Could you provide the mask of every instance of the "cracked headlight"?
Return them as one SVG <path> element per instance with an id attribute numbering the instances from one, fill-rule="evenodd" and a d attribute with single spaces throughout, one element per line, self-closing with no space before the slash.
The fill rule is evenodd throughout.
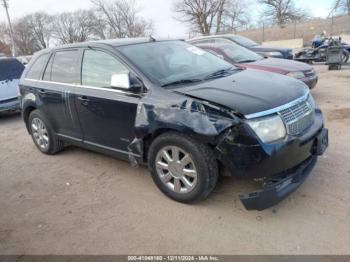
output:
<path id="1" fill-rule="evenodd" d="M 304 73 L 299 71 L 295 71 L 297 72 L 291 72 L 286 75 L 292 77 L 294 78 L 299 79 L 300 79 L 305 77 Z"/>
<path id="2" fill-rule="evenodd" d="M 265 143 L 270 143 L 277 140 L 284 138 L 286 135 L 286 129 L 284 124 L 280 116 L 276 115 L 272 116 L 266 117 L 263 118 L 259 118 L 250 120 L 247 121 L 248 125 L 252 128 L 259 138 Z"/>

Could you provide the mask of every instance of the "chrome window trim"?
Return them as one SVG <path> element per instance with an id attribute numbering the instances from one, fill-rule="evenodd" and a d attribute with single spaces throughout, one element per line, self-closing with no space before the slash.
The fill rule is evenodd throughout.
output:
<path id="1" fill-rule="evenodd" d="M 41 80 L 31 79 L 26 78 L 23 80 L 27 81 L 38 82 L 52 84 L 60 85 L 64 85 L 74 87 L 85 88 L 97 90 L 113 92 L 124 94 L 134 94 L 136 93 L 121 90 L 109 88 L 104 88 L 98 87 L 88 86 L 77 84 L 73 84 L 57 82 Z"/>
<path id="2" fill-rule="evenodd" d="M 277 113 L 282 110 L 286 109 L 297 104 L 307 100 L 310 94 L 310 92 L 308 91 L 301 97 L 288 103 L 278 107 L 264 111 L 251 114 L 245 116 L 246 119 L 250 119 L 257 118 L 273 114 Z"/>

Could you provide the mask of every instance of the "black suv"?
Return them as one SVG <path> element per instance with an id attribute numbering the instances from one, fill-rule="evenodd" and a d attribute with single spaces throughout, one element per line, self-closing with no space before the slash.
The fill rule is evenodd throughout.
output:
<path id="1" fill-rule="evenodd" d="M 276 204 L 302 184 L 327 146 L 328 134 L 324 128 L 321 111 L 316 105 L 306 85 L 289 77 L 261 71 L 237 68 L 215 56 L 182 41 L 146 39 L 141 38 L 82 43 L 40 51 L 31 61 L 24 73 L 20 82 L 22 114 L 27 128 L 39 150 L 46 154 L 54 154 L 63 149 L 66 144 L 71 144 L 129 160 L 132 165 L 147 164 L 154 180 L 161 191 L 172 199 L 187 203 L 202 200 L 215 188 L 220 170 L 241 179 L 256 179 L 262 182 L 262 190 L 240 197 L 247 209 L 261 210 Z"/>

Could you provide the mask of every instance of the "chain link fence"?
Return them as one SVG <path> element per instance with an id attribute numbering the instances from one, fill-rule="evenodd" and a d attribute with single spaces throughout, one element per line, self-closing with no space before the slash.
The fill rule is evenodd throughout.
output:
<path id="1" fill-rule="evenodd" d="M 256 29 L 254 29 L 238 32 L 239 35 L 245 36 L 254 40 L 258 42 L 273 41 L 301 38 L 304 40 L 304 46 L 308 46 L 313 37 L 317 34 L 320 34 L 325 31 L 326 35 L 333 36 L 338 36 L 342 34 L 350 34 L 350 15 L 346 15 L 325 19 L 314 19 L 306 22 L 300 23 L 293 23 L 287 25 L 282 28 L 277 26 L 272 26 L 270 27 L 266 26 Z"/>

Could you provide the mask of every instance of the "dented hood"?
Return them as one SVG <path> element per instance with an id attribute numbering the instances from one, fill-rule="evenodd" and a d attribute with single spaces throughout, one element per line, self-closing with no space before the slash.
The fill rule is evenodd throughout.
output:
<path id="1" fill-rule="evenodd" d="M 210 102 L 216 103 L 234 110 L 246 115 L 268 110 L 288 103 L 305 95 L 308 91 L 307 86 L 301 81 L 285 76 L 278 74 L 255 70 L 247 69 L 226 77 L 219 78 L 190 85 L 174 89 L 174 91 L 193 97 Z"/>

